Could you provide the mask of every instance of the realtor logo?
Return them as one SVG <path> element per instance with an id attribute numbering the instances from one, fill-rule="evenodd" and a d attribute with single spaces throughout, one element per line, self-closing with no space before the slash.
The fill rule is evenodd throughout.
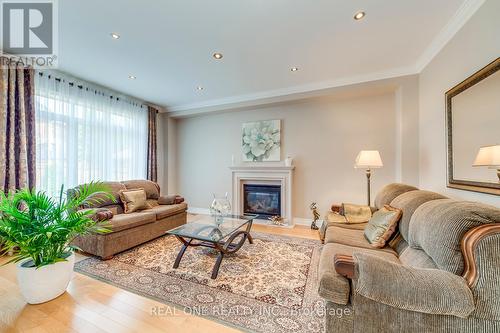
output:
<path id="1" fill-rule="evenodd" d="M 8 2 L 6 1 L 2 3 L 2 23 L 3 33 L 2 35 L 4 52 L 12 54 L 53 54 L 53 2 Z"/>
<path id="2" fill-rule="evenodd" d="M 17 56 L 22 62 L 36 67 L 45 66 L 53 67 L 56 59 L 57 43 L 56 37 L 57 21 L 56 0 L 34 0 L 30 1 L 12 0 L 0 0 L 1 6 L 1 24 L 0 45 L 2 53 L 12 56 Z"/>

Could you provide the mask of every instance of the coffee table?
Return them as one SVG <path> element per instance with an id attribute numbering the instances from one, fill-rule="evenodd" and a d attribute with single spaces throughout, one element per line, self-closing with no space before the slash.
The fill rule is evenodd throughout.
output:
<path id="1" fill-rule="evenodd" d="M 173 235 L 183 244 L 172 268 L 177 269 L 184 254 L 187 248 L 200 246 L 212 248 L 218 251 L 218 256 L 215 264 L 213 268 L 211 278 L 216 279 L 224 255 L 235 253 L 242 247 L 246 240 L 253 245 L 253 240 L 250 234 L 253 221 L 258 215 L 246 215 L 242 216 L 236 215 L 230 215 L 223 218 L 222 223 L 216 223 L 213 217 L 209 216 L 203 216 L 193 222 L 182 225 L 166 232 L 166 234 Z"/>

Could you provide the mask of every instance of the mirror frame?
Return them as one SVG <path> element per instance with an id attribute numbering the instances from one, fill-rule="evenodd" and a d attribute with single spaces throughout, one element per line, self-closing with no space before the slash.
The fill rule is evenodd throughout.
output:
<path id="1" fill-rule="evenodd" d="M 447 148 L 448 178 L 447 187 L 452 188 L 490 194 L 496 195 L 500 195 L 500 183 L 495 183 L 471 181 L 455 179 L 453 171 L 453 121 L 452 98 L 490 76 L 500 70 L 500 56 L 498 58 L 445 93 L 446 101 L 446 115 L 447 137 Z"/>

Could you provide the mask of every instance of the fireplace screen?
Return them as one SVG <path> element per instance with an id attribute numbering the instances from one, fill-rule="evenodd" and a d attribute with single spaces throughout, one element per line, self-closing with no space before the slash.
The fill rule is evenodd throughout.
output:
<path id="1" fill-rule="evenodd" d="M 254 185 L 244 184 L 244 214 L 257 214 L 259 219 L 266 219 L 272 216 L 281 215 L 281 185 Z"/>

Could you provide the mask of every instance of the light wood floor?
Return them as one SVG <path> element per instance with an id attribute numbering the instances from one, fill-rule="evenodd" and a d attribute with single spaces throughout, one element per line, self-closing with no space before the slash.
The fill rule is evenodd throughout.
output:
<path id="1" fill-rule="evenodd" d="M 41 305 L 28 305 L 21 296 L 17 285 L 14 264 L 0 267 L 0 332 L 149 332 L 180 332 L 184 333 L 197 332 L 209 333 L 214 332 L 222 333 L 239 331 L 207 319 L 185 313 L 155 301 L 137 295 L 77 273 L 71 282 L 66 293 L 54 300 Z M 318 232 L 303 226 L 297 226 L 292 229 L 254 224 L 251 231 L 318 239 Z M 166 315 L 152 316 L 152 309 L 156 307 L 160 307 Z M 0 257 L 0 264 L 6 262 L 8 258 Z M 197 218 L 190 216 L 190 221 Z M 80 259 L 85 257 L 79 255 Z"/>

